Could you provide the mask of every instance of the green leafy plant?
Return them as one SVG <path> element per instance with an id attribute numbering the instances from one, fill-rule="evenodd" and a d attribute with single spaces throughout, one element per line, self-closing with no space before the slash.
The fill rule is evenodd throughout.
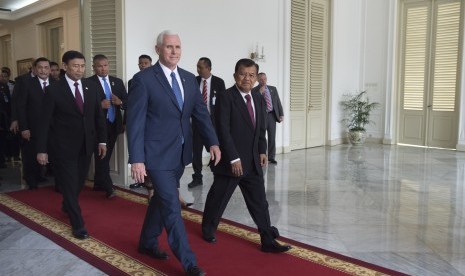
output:
<path id="1" fill-rule="evenodd" d="M 342 120 L 346 125 L 349 131 L 366 131 L 365 126 L 369 124 L 374 122 L 370 120 L 370 115 L 373 110 L 379 107 L 380 104 L 376 102 L 370 102 L 367 95 L 367 91 L 366 90 L 354 95 L 352 94 L 348 95 L 344 95 L 345 100 L 341 101 L 341 105 L 343 109 L 347 114 L 347 118 Z"/>

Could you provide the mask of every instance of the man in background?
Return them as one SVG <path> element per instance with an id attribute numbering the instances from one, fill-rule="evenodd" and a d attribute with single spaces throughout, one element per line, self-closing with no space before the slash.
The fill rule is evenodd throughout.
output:
<path id="1" fill-rule="evenodd" d="M 50 77 L 55 80 L 59 80 L 60 78 L 60 69 L 58 63 L 54 62 L 55 61 L 50 61 Z"/>
<path id="2" fill-rule="evenodd" d="M 107 140 L 107 151 L 104 158 L 100 158 L 98 154 L 99 146 L 96 144 L 94 156 L 95 167 L 94 176 L 94 185 L 93 189 L 96 191 L 105 191 L 107 199 L 115 196 L 115 192 L 113 187 L 113 183 L 110 174 L 110 159 L 116 143 L 118 135 L 124 132 L 122 115 L 121 110 L 125 109 L 127 97 L 126 89 L 122 80 L 113 76 L 109 76 L 109 63 L 108 59 L 105 55 L 99 54 L 94 56 L 93 61 L 93 69 L 95 74 L 88 79 L 92 81 L 99 87 L 98 94 L 106 120 Z"/>
<path id="3" fill-rule="evenodd" d="M 273 164 L 277 164 L 277 161 L 275 160 L 276 148 L 276 143 L 275 139 L 276 133 L 276 122 L 280 123 L 283 121 L 284 117 L 283 109 L 281 103 L 276 87 L 267 85 L 267 77 L 265 73 L 262 72 L 258 74 L 258 79 L 259 85 L 253 89 L 259 92 L 264 97 L 266 105 L 266 126 L 268 142 L 268 161 Z"/>
<path id="4" fill-rule="evenodd" d="M 206 57 L 201 57 L 197 64 L 197 71 L 199 75 L 196 79 L 199 85 L 200 92 L 203 100 L 207 106 L 213 125 L 214 123 L 214 116 L 216 101 L 218 94 L 225 91 L 225 82 L 220 78 L 211 74 L 212 63 L 210 59 Z M 203 144 L 195 119 L 192 124 L 193 136 L 193 160 L 192 165 L 195 173 L 192 176 L 192 180 L 188 185 L 189 188 L 193 188 L 202 184 L 203 186 L 202 163 Z"/>

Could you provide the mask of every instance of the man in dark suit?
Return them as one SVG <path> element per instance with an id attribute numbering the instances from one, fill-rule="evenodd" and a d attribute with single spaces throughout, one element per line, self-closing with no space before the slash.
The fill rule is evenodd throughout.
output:
<path id="1" fill-rule="evenodd" d="M 217 95 L 225 90 L 225 82 L 220 78 L 211 74 L 211 60 L 206 57 L 201 57 L 197 64 L 197 71 L 199 75 L 196 79 L 199 85 L 200 92 L 204 101 L 207 106 L 211 116 L 212 122 L 214 125 L 214 113 Z M 192 176 L 192 180 L 188 185 L 189 189 L 203 184 L 202 168 L 203 164 L 202 163 L 203 144 L 195 119 L 192 124 L 193 134 L 193 160 L 192 165 L 195 173 Z"/>
<path id="2" fill-rule="evenodd" d="M 88 172 L 91 157 L 94 151 L 95 141 L 100 142 L 98 155 L 103 158 L 106 153 L 106 127 L 99 94 L 99 88 L 96 83 L 83 78 L 85 71 L 85 57 L 79 51 L 66 51 L 62 57 L 63 67 L 66 71 L 65 76 L 46 88 L 42 112 L 39 122 L 37 149 L 37 161 L 42 165 L 46 165 L 50 155 L 56 182 L 60 184 L 63 200 L 62 211 L 68 214 L 71 223 L 73 237 L 80 239 L 85 239 L 89 236 L 82 217 L 78 199 L 79 193 L 84 185 L 86 176 Z"/>
<path id="3" fill-rule="evenodd" d="M 265 73 L 262 72 L 258 74 L 258 79 L 259 85 L 253 89 L 259 92 L 264 97 L 266 105 L 266 126 L 268 142 L 268 160 L 270 163 L 277 164 L 277 161 L 275 160 L 276 148 L 276 143 L 275 139 L 276 133 L 276 122 L 280 123 L 283 121 L 284 117 L 283 109 L 281 103 L 276 87 L 267 85 L 267 77 Z"/>
<path id="4" fill-rule="evenodd" d="M 258 66 L 252 59 L 241 59 L 236 63 L 234 77 L 236 84 L 224 92 L 218 95 L 215 112 L 216 128 L 223 157 L 218 165 L 212 168 L 214 175 L 214 181 L 207 196 L 202 223 L 202 234 L 205 241 L 212 243 L 216 242 L 215 233 L 223 213 L 235 188 L 239 185 L 246 203 L 248 210 L 257 226 L 261 237 L 261 250 L 265 252 L 285 252 L 291 248 L 286 245 L 281 245 L 275 240 L 280 234 L 275 227 L 271 226 L 265 190 L 262 167 L 267 165 L 265 129 L 265 106 L 263 97 L 256 91 L 251 91 L 257 78 Z"/>
<path id="5" fill-rule="evenodd" d="M 144 70 L 144 69 L 152 66 L 152 59 L 149 55 L 143 54 L 139 56 L 138 61 L 138 66 L 140 71 Z M 153 197 L 153 188 L 151 185 L 150 181 L 147 177 L 143 183 L 139 183 L 137 182 L 128 186 L 132 189 L 135 188 L 143 187 L 143 186 L 147 187 L 148 191 L 148 196 L 150 199 L 152 195 Z M 127 110 L 124 114 L 123 120 L 123 124 L 126 125 L 127 114 Z M 128 92 L 130 92 L 132 80 L 131 78 L 128 82 Z"/>
<path id="6" fill-rule="evenodd" d="M 110 174 L 110 161 L 113 150 L 117 140 L 118 135 L 124 132 L 122 115 L 121 110 L 125 109 L 127 97 L 126 89 L 122 80 L 116 77 L 109 76 L 109 64 L 108 59 L 105 55 L 99 54 L 94 56 L 93 61 L 93 69 L 95 74 L 87 79 L 94 81 L 99 88 L 98 93 L 102 108 L 106 119 L 107 137 L 107 152 L 103 159 L 98 156 L 98 143 L 96 144 L 94 158 L 95 167 L 94 178 L 94 185 L 93 189 L 96 191 L 105 191 L 107 199 L 115 196 L 112 180 Z"/>
<path id="7" fill-rule="evenodd" d="M 33 65 L 36 73 L 34 78 L 26 78 L 23 82 L 20 90 L 17 90 L 17 107 L 19 128 L 21 136 L 23 173 L 25 181 L 31 190 L 37 189 L 39 181 L 41 177 L 41 168 L 36 159 L 37 151 L 37 137 L 39 130 L 39 119 L 42 114 L 42 106 L 45 93 L 45 88 L 54 81 L 49 78 L 50 74 L 50 63 L 48 59 L 44 57 L 40 57 L 34 61 Z"/>
<path id="8" fill-rule="evenodd" d="M 160 60 L 153 66 L 137 73 L 133 76 L 128 102 L 127 131 L 129 155 L 129 163 L 131 163 L 131 176 L 138 182 L 143 182 L 145 175 L 149 175 L 154 187 L 154 195 L 150 201 L 147 211 L 139 242 L 139 252 L 160 259 L 167 259 L 168 255 L 158 247 L 158 239 L 164 226 L 167 232 L 170 247 L 188 275 L 204 275 L 203 271 L 198 267 L 195 256 L 190 248 L 182 218 L 177 186 L 187 164 L 191 163 L 192 157 L 192 148 L 191 117 L 196 119 L 205 145 L 210 148 L 211 160 L 216 164 L 221 158 L 218 141 L 206 107 L 198 90 L 198 86 L 194 75 L 182 69 L 177 66 L 181 55 L 181 43 L 178 35 L 170 31 L 164 31 L 158 35 L 155 48 Z"/>

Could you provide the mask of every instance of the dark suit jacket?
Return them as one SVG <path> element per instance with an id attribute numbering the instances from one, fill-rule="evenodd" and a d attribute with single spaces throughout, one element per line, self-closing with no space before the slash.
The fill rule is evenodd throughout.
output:
<path id="1" fill-rule="evenodd" d="M 197 120 L 201 135 L 204 142 L 207 146 L 218 145 L 218 141 L 206 107 L 199 92 L 199 87 L 193 74 L 178 67 L 178 71 L 184 90 L 184 104 L 182 112 L 179 108 L 175 96 L 167 79 L 158 61 L 155 65 L 135 74 L 132 80 L 128 101 L 127 122 L 127 129 L 129 156 L 129 163 L 145 163 L 147 169 L 158 170 L 172 170 L 178 167 L 181 161 L 184 166 L 192 162 L 192 144 L 191 117 Z M 184 146 L 180 143 L 184 138 Z"/>
<path id="2" fill-rule="evenodd" d="M 256 123 L 256 127 L 254 128 L 249 116 L 246 104 L 235 84 L 224 93 L 219 94 L 216 105 L 215 117 L 216 119 L 216 129 L 218 136 L 222 157 L 219 164 L 211 169 L 216 174 L 220 174 L 229 176 L 233 176 L 231 170 L 231 161 L 240 157 L 244 175 L 250 174 L 254 171 L 260 175 L 264 175 L 260 163 L 260 154 L 266 154 L 267 144 L 265 136 L 265 103 L 263 97 L 256 91 L 251 92 L 254 103 Z"/>
<path id="3" fill-rule="evenodd" d="M 279 96 L 276 87 L 268 85 L 267 85 L 270 92 L 273 107 L 273 111 L 272 112 L 274 115 L 276 122 L 279 122 L 279 118 L 280 116 L 284 116 L 283 110 Z M 260 86 L 256 86 L 253 90 L 259 92 Z"/>
<path id="4" fill-rule="evenodd" d="M 212 74 L 209 95 L 210 113 L 213 121 L 214 121 L 214 117 L 216 102 L 216 97 L 217 99 L 219 93 L 223 92 L 226 90 L 224 81 L 220 78 L 213 75 Z M 196 78 L 198 85 L 199 89 L 200 87 L 200 83 L 202 79 L 199 75 Z M 200 89 L 200 95 L 202 91 Z"/>
<path id="5" fill-rule="evenodd" d="M 115 106 L 115 121 L 117 133 L 115 134 L 119 134 L 124 132 L 122 115 L 121 111 L 126 109 L 128 95 L 126 89 L 122 80 L 118 78 L 112 76 L 108 76 L 109 84 L 111 87 L 112 94 L 116 95 L 124 103 L 120 106 Z M 92 76 L 87 79 L 94 81 L 100 89 L 99 88 L 99 93 L 100 101 L 104 100 L 106 97 L 104 90 L 102 86 L 99 78 L 96 74 Z M 104 108 L 104 116 L 106 119 L 108 110 Z"/>
<path id="6" fill-rule="evenodd" d="M 29 82 L 29 80 L 33 78 L 30 72 L 28 72 L 15 78 L 15 85 L 13 90 L 11 108 L 11 121 L 16 121 L 19 119 L 18 108 L 18 103 L 19 99 L 24 92 L 25 83 Z"/>
<path id="7" fill-rule="evenodd" d="M 101 106 L 100 99 L 97 92 L 99 88 L 95 83 L 86 79 L 81 79 L 84 98 L 84 114 L 81 114 L 75 102 L 74 96 L 69 86 L 65 77 L 47 86 L 43 103 L 42 115 L 40 118 L 40 124 L 38 134 L 37 153 L 48 153 L 58 158 L 77 158 L 80 154 L 83 145 L 87 156 L 91 156 L 94 152 L 95 142 L 103 143 L 107 143 L 105 118 Z"/>
<path id="8" fill-rule="evenodd" d="M 37 129 L 39 125 L 39 119 L 42 114 L 42 110 L 43 100 L 45 94 L 42 89 L 42 81 L 37 77 L 31 78 L 23 79 L 22 83 L 21 92 L 19 92 L 17 99 L 18 120 L 19 126 L 20 131 L 30 130 L 32 139 L 36 139 Z M 49 86 L 55 81 L 49 77 Z"/>

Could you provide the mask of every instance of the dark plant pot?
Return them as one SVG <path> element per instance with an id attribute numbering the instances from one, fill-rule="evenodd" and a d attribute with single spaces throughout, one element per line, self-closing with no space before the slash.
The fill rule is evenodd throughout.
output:
<path id="1" fill-rule="evenodd" d="M 365 143 L 366 137 L 366 132 L 364 131 L 349 131 L 348 133 L 348 137 L 351 144 L 354 145 L 362 145 Z"/>

